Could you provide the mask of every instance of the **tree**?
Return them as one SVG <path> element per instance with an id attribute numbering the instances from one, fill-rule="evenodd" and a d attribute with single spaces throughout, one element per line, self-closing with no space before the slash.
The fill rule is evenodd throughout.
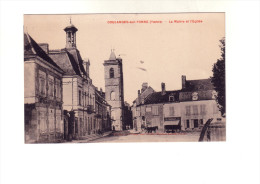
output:
<path id="1" fill-rule="evenodd" d="M 215 90 L 217 93 L 216 99 L 218 106 L 219 109 L 223 117 L 224 114 L 225 116 L 226 110 L 226 102 L 225 83 L 225 37 L 220 40 L 220 44 L 219 46 L 221 50 L 221 58 L 217 60 L 217 61 L 213 66 L 212 73 L 213 71 L 213 77 L 211 77 L 211 80 L 215 89 Z"/>

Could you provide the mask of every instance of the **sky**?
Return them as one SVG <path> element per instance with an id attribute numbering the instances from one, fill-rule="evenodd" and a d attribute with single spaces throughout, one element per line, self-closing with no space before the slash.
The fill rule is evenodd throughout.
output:
<path id="1" fill-rule="evenodd" d="M 212 66 L 220 57 L 219 40 L 225 37 L 225 13 L 177 13 L 175 14 L 100 14 L 56 15 L 24 15 L 24 30 L 28 32 L 37 43 L 49 43 L 49 49 L 60 49 L 65 47 L 66 37 L 63 29 L 68 26 L 71 18 L 72 24 L 76 26 L 78 30 L 76 41 L 77 47 L 83 59 L 89 58 L 90 62 L 90 76 L 95 86 L 104 90 L 104 60 L 108 60 L 112 49 L 114 49 L 115 54 L 123 59 L 124 95 L 126 101 L 131 104 L 137 96 L 137 92 L 144 81 L 156 91 L 160 91 L 162 81 L 166 86 L 166 90 L 176 90 L 181 89 L 181 76 L 186 75 L 187 80 L 204 79 L 209 78 L 212 74 Z M 117 21 L 125 21 L 125 23 L 117 23 Z M 196 19 L 195 23 L 191 21 Z"/>

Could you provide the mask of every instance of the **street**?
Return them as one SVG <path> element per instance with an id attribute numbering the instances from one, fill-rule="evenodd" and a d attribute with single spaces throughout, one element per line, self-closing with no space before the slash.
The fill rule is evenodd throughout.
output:
<path id="1" fill-rule="evenodd" d="M 169 134 L 157 133 L 146 134 L 144 133 L 136 134 L 130 133 L 127 135 L 118 133 L 117 135 L 113 135 L 113 134 L 108 136 L 93 140 L 87 142 L 94 143 L 117 143 L 136 142 L 198 142 L 199 138 L 200 132 L 183 132 L 179 133 L 173 133 Z M 82 143 L 84 142 L 82 141 L 81 141 Z"/>

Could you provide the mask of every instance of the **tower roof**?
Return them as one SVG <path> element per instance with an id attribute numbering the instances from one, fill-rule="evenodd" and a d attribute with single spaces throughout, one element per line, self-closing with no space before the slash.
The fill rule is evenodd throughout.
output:
<path id="1" fill-rule="evenodd" d="M 116 56 L 113 50 L 111 50 L 111 54 L 110 55 L 109 60 L 116 60 Z"/>
<path id="2" fill-rule="evenodd" d="M 72 30 L 74 32 L 78 31 L 78 30 L 72 23 L 70 18 L 70 23 L 65 29 L 64 27 L 64 31 Z"/>

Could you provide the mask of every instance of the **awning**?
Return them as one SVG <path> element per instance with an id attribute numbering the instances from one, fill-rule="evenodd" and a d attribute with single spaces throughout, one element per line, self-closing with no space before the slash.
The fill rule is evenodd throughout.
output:
<path id="1" fill-rule="evenodd" d="M 167 125 L 179 125 L 180 121 L 181 120 L 173 120 L 171 121 L 166 121 L 162 124 Z"/>

